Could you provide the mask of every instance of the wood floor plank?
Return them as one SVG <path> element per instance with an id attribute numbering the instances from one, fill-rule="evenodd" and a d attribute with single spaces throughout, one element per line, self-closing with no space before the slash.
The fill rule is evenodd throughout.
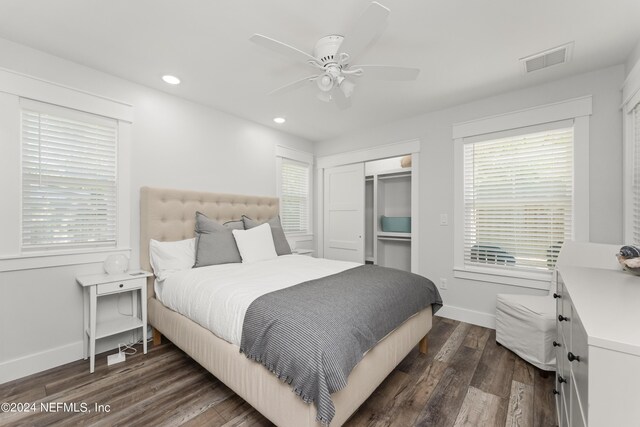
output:
<path id="1" fill-rule="evenodd" d="M 467 334 L 463 342 L 465 346 L 479 350 L 483 350 L 485 346 L 490 335 L 491 330 L 490 329 L 475 325 L 471 325 Z"/>
<path id="2" fill-rule="evenodd" d="M 198 427 L 219 426 L 225 423 L 224 419 L 218 412 L 215 407 L 211 407 L 180 425 L 183 427 Z"/>
<path id="3" fill-rule="evenodd" d="M 426 356 L 418 351 L 418 346 L 416 346 L 404 360 L 398 365 L 397 369 L 410 375 L 419 374 L 422 368 L 420 362 L 414 363 L 422 359 L 428 358 L 433 361 L 433 357 L 437 354 L 456 328 L 456 325 L 438 320 L 438 317 L 434 317 L 434 322 L 432 328 L 427 335 L 429 344 Z"/>
<path id="4" fill-rule="evenodd" d="M 223 423 L 222 427 L 263 427 L 273 425 L 254 409 L 250 406 L 249 409 L 238 415 L 224 424 Z"/>
<path id="5" fill-rule="evenodd" d="M 550 426 L 558 424 L 555 400 L 553 390 L 555 387 L 555 376 L 552 372 L 547 378 L 543 378 L 540 374 L 540 369 L 534 368 L 536 372 L 534 375 L 534 405 L 533 420 L 534 426 Z"/>
<path id="6" fill-rule="evenodd" d="M 63 390 L 67 390 L 89 384 L 106 377 L 120 376 L 125 375 L 130 371 L 134 371 L 143 365 L 148 364 L 150 359 L 156 364 L 160 365 L 180 359 L 185 361 L 189 357 L 176 351 L 175 345 L 169 343 L 167 346 L 151 347 L 146 355 L 142 353 L 142 345 L 135 346 L 138 351 L 135 355 L 127 356 L 125 363 L 117 364 L 110 367 L 106 365 L 106 355 L 100 355 L 96 360 L 95 373 L 87 375 L 89 370 L 89 361 L 80 361 L 81 363 L 65 376 L 63 371 L 47 379 L 45 386 L 47 395 L 52 395 Z M 118 351 L 111 351 L 107 354 L 114 354 Z"/>
<path id="7" fill-rule="evenodd" d="M 425 369 L 413 387 L 408 388 L 398 395 L 393 406 L 389 407 L 387 413 L 382 421 L 384 425 L 396 427 L 412 426 L 420 415 L 442 378 L 446 368 L 447 364 L 438 361 L 434 361 L 425 367 Z"/>
<path id="8" fill-rule="evenodd" d="M 502 346 L 498 346 L 495 341 L 495 331 L 492 330 L 485 346 L 480 362 L 470 385 L 487 393 L 493 394 L 503 398 L 508 398 L 510 394 L 515 361 L 515 354 Z"/>
<path id="9" fill-rule="evenodd" d="M 406 384 L 409 379 L 407 374 L 400 371 L 394 370 L 364 403 L 349 421 L 347 425 L 354 427 L 368 426 L 375 425 L 379 420 L 383 419 L 386 411 L 386 407 Z"/>
<path id="10" fill-rule="evenodd" d="M 478 365 L 482 352 L 465 346 L 461 346 L 452 359 L 427 404 L 416 421 L 414 425 L 423 426 L 431 426 L 435 425 L 449 426 L 453 425 L 456 419 L 460 408 L 464 400 L 470 382 Z"/>
<path id="11" fill-rule="evenodd" d="M 533 385 L 534 383 L 534 377 L 536 374 L 536 368 L 519 357 L 515 357 L 514 366 L 513 380 L 526 384 Z"/>
<path id="12" fill-rule="evenodd" d="M 533 406 L 534 402 L 533 391 L 533 386 L 516 381 L 512 381 L 512 384 L 507 415 L 507 419 L 505 427 L 526 427 L 533 426 Z"/>
<path id="13" fill-rule="evenodd" d="M 515 399 L 509 421 L 519 425 L 549 426 L 555 424 L 555 403 L 551 393 L 554 383 L 554 377 L 542 378 L 537 369 L 518 359 L 508 350 L 496 347 L 494 331 L 445 318 L 435 317 L 429 336 L 429 352 L 425 355 L 414 349 L 378 388 L 345 425 L 349 426 L 388 427 L 474 425 L 505 425 L 513 393 Z M 147 426 L 273 427 L 271 423 L 231 390 L 171 343 L 166 341 L 158 346 L 150 346 L 148 354 L 128 355 L 125 363 L 107 367 L 105 353 L 97 356 L 95 373 L 88 373 L 88 361 L 82 360 L 19 380 L 0 385 L 0 396 L 7 401 L 18 398 L 37 403 L 58 402 L 85 402 L 91 406 L 97 403 L 110 405 L 110 412 L 71 413 L 57 412 L 24 414 L 0 413 L 0 425 Z M 511 394 L 512 383 L 530 387 L 522 392 L 519 387 Z"/>
<path id="14" fill-rule="evenodd" d="M 507 400 L 470 386 L 461 407 L 454 425 L 456 427 L 504 427 L 507 410 Z"/>
<path id="15" fill-rule="evenodd" d="M 240 414 L 248 413 L 252 408 L 248 403 L 238 396 L 234 394 L 216 406 L 216 409 L 225 421 L 225 422 L 230 422 L 238 417 L 239 413 Z"/>
<path id="16" fill-rule="evenodd" d="M 470 327 L 470 325 L 466 323 L 459 323 L 455 330 L 453 332 L 437 354 L 434 359 L 441 362 L 446 362 L 450 361 L 466 337 Z"/>

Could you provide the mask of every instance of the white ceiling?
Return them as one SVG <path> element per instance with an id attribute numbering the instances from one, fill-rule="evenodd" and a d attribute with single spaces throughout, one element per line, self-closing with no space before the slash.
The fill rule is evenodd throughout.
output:
<path id="1" fill-rule="evenodd" d="M 179 0 L 0 0 L 0 36 L 100 70 L 222 110 L 317 142 L 357 129 L 473 100 L 482 97 L 624 62 L 640 37 L 640 0 L 378 0 L 391 10 L 388 26 L 378 41 L 367 50 L 357 62 L 361 63 L 419 67 L 422 71 L 416 82 L 386 82 L 359 80 L 351 109 L 341 111 L 334 105 L 317 101 L 312 87 L 275 97 L 265 95 L 271 90 L 310 74 L 307 66 L 295 64 L 250 42 L 248 37 L 257 32 L 286 42 L 310 53 L 318 37 L 330 34 L 343 34 L 371 0 Z M 575 40 L 572 63 L 525 75 L 519 58 Z M 159 79 L 164 74 L 174 74 L 183 80 L 180 86 L 171 88 Z M 271 122 L 274 116 L 286 116 L 287 123 L 280 126 Z"/>

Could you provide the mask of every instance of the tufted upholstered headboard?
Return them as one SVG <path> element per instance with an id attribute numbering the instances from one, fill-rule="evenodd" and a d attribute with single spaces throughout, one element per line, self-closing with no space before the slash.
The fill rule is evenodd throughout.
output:
<path id="1" fill-rule="evenodd" d="M 149 242 L 151 238 L 160 241 L 175 241 L 195 237 L 195 214 L 198 210 L 211 218 L 221 223 L 232 220 L 238 220 L 244 215 L 261 222 L 271 218 L 279 213 L 279 199 L 274 197 L 265 197 L 191 191 L 142 187 L 140 191 L 140 265 L 142 269 L 152 271 L 149 256 Z M 153 277 L 148 278 L 147 291 L 148 298 L 154 298 Z"/>

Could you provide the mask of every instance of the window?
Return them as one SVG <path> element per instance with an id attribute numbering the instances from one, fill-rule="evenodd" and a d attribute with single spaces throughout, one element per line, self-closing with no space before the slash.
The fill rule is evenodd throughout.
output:
<path id="1" fill-rule="evenodd" d="M 311 154 L 277 146 L 276 151 L 277 187 L 280 200 L 280 216 L 282 225 L 286 235 L 311 235 L 311 182 L 313 158 Z"/>
<path id="2" fill-rule="evenodd" d="M 117 121 L 46 104 L 22 100 L 21 122 L 22 168 L 22 215 L 21 246 L 23 250 L 79 248 L 86 247 L 115 247 L 117 239 L 117 148 L 118 130 Z"/>
<path id="3" fill-rule="evenodd" d="M 464 144 L 464 265 L 469 266 L 498 267 L 525 270 L 547 270 L 554 267 L 556 258 L 563 241 L 572 237 L 573 181 L 573 128 L 569 127 Z"/>
<path id="4" fill-rule="evenodd" d="M 632 138 L 631 143 L 633 146 L 633 179 L 632 190 L 633 194 L 632 213 L 632 242 L 635 244 L 640 244 L 640 104 L 637 104 L 633 109 L 630 115 L 631 116 Z"/>
<path id="5" fill-rule="evenodd" d="M 453 125 L 455 174 L 454 237 L 454 277 L 458 278 L 539 289 L 548 289 L 554 267 L 563 242 L 567 240 L 589 241 L 589 117 L 592 112 L 592 96 L 587 96 Z"/>
<path id="6" fill-rule="evenodd" d="M 308 164 L 285 158 L 283 158 L 281 170 L 280 207 L 280 215 L 283 228 L 286 233 L 295 233 L 306 234 L 309 230 L 309 203 L 310 199 L 309 194 L 309 187 L 310 165 Z"/>
<path id="7" fill-rule="evenodd" d="M 622 102 L 624 138 L 623 162 L 624 166 L 624 191 L 623 195 L 624 209 L 624 241 L 629 244 L 640 244 L 640 60 L 631 69 L 626 78 L 622 90 Z"/>

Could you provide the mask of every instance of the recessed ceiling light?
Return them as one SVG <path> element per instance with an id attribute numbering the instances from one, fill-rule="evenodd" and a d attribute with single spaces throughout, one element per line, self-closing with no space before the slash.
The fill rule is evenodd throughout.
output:
<path id="1" fill-rule="evenodd" d="M 170 75 L 164 75 L 162 78 L 164 82 L 168 83 L 169 84 L 176 85 L 180 84 L 180 79 L 174 76 Z"/>
<path id="2" fill-rule="evenodd" d="M 273 119 L 274 122 L 278 124 L 282 124 L 286 122 L 286 119 L 282 117 L 277 117 Z"/>

